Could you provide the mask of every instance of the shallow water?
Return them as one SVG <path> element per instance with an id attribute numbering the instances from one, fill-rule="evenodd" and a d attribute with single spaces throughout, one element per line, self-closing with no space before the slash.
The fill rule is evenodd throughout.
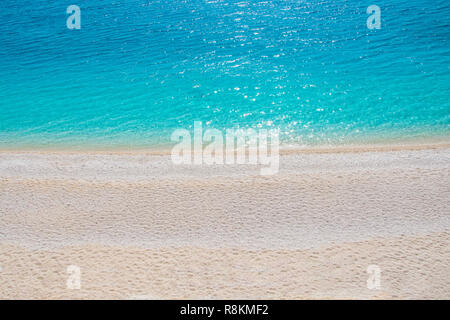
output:
<path id="1" fill-rule="evenodd" d="M 368 1 L 208 1 L 146 0 L 87 1 L 1 0 L 0 8 L 0 147 L 102 146 L 151 147 L 166 145 L 175 128 L 191 128 L 194 121 L 202 121 L 205 127 L 221 129 L 242 127 L 279 129 L 283 144 L 301 146 L 409 140 L 450 136 L 450 93 L 450 5 L 448 1 L 404 0 L 377 0 L 375 4 L 381 8 L 381 30 L 369 30 L 366 25 Z M 81 30 L 68 30 L 66 9 L 71 3 L 81 6 Z"/>

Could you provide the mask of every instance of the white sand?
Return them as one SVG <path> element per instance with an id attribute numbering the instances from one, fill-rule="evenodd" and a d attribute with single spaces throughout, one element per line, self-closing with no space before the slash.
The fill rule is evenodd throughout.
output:
<path id="1" fill-rule="evenodd" d="M 433 148 L 411 148 L 393 151 L 381 150 L 366 152 L 290 152 L 280 157 L 280 173 L 267 177 L 259 176 L 259 168 L 251 166 L 174 166 L 168 156 L 142 153 L 48 152 L 0 152 L 0 298 L 131 298 L 136 295 L 155 298 L 450 298 L 450 149 L 447 145 Z M 67 265 L 79 265 L 82 272 L 82 290 L 66 289 Z M 366 267 L 375 263 L 382 269 L 380 290 L 368 290 Z"/>

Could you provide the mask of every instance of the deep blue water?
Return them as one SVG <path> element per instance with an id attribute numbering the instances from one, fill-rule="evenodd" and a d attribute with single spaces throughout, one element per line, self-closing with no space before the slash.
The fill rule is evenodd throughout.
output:
<path id="1" fill-rule="evenodd" d="M 155 146 L 167 144 L 174 129 L 192 127 L 194 121 L 203 121 L 204 126 L 220 129 L 244 127 L 280 129 L 281 139 L 286 144 L 304 145 L 381 142 L 391 140 L 398 141 L 440 137 L 448 138 L 450 131 L 450 2 L 446 0 L 295 1 L 283 0 L 254 1 L 100 0 L 1 0 L 0 5 L 0 147 L 97 146 Z M 73 3 L 81 8 L 81 30 L 68 30 L 66 8 Z M 373 3 L 381 8 L 381 30 L 368 30 L 366 8 Z"/>

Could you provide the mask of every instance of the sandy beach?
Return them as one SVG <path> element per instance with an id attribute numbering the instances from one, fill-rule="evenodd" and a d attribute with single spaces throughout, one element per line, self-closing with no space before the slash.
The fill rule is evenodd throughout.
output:
<path id="1" fill-rule="evenodd" d="M 112 299 L 211 298 L 259 299 L 270 298 L 294 299 L 340 298 L 345 299 L 423 298 L 428 299 L 450 299 L 450 145 L 441 145 L 362 149 L 291 151 L 281 153 L 279 174 L 261 177 L 258 166 L 246 165 L 174 165 L 166 153 L 116 152 L 0 151 L 0 299 L 53 299 L 76 298 Z M 81 289 L 67 288 L 67 266 L 79 266 L 81 273 Z M 376 265 L 381 271 L 379 288 L 367 288 L 368 265 Z"/>

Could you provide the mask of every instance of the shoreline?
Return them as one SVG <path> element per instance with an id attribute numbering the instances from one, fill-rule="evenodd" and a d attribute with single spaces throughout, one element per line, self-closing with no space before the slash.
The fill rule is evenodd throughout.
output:
<path id="1" fill-rule="evenodd" d="M 291 146 L 280 146 L 280 155 L 297 154 L 344 153 L 375 152 L 404 151 L 411 151 L 435 149 L 443 149 L 450 148 L 450 143 L 449 139 L 443 139 L 438 141 L 431 141 L 419 143 L 415 142 L 405 143 L 363 144 L 344 144 L 339 146 L 331 145 L 295 147 Z M 123 148 L 114 148 L 109 149 L 93 148 L 80 149 L 67 147 L 55 148 L 20 148 L 16 149 L 12 148 L 0 148 L 0 154 L 16 153 L 39 154 L 75 154 L 128 155 L 171 155 L 171 149 L 167 148 L 137 148 L 133 149 Z"/>
<path id="2" fill-rule="evenodd" d="M 56 243 L 67 245 L 81 241 L 93 241 L 98 238 L 113 243 L 118 241 L 111 230 L 103 230 L 98 221 L 118 224 L 126 231 L 121 238 L 124 243 L 162 247 L 166 245 L 200 245 L 204 242 L 216 246 L 221 242 L 227 246 L 272 247 L 306 247 L 332 241 L 357 241 L 379 236 L 395 236 L 404 233 L 442 232 L 450 228 L 450 218 L 444 213 L 450 202 L 446 193 L 450 175 L 449 148 L 428 148 L 371 152 L 311 153 L 289 153 L 280 156 L 279 172 L 270 176 L 260 176 L 260 166 L 247 164 L 221 165 L 174 165 L 169 155 L 73 153 L 0 153 L 0 208 L 4 215 L 0 230 L 5 234 L 0 240 L 9 241 L 16 239 L 33 246 L 36 237 L 43 237 L 39 243 L 53 247 Z M 133 237 L 128 229 L 140 220 L 137 230 L 141 230 L 141 236 Z M 63 236 L 69 222 L 80 229 L 72 234 Z M 59 225 L 59 237 L 49 236 L 56 231 L 42 223 L 48 220 L 53 226 Z M 32 232 L 18 222 L 33 218 Z M 342 223 L 332 224 L 333 214 L 339 215 Z M 241 235 L 234 240 L 230 230 L 236 230 Z M 259 239 L 258 231 L 267 234 L 267 239 Z M 83 218 L 86 212 L 94 212 L 95 216 Z M 422 223 L 421 214 L 431 215 Z M 280 225 L 276 217 L 284 219 Z M 15 229 L 7 225 L 8 221 L 14 225 Z M 404 219 L 405 227 L 401 224 L 400 217 Z M 87 232 L 93 235 L 79 237 Z"/>

